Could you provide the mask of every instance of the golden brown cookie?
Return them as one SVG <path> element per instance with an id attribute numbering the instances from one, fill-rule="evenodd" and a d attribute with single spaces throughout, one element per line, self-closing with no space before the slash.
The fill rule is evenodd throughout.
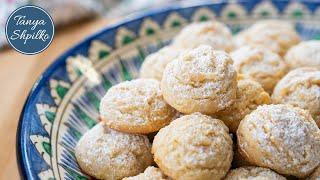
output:
<path id="1" fill-rule="evenodd" d="M 261 48 L 250 46 L 245 46 L 235 51 L 230 54 L 234 62 L 234 65 L 238 73 L 247 75 L 251 77 L 262 85 L 262 86 L 268 93 L 272 93 L 274 87 L 277 83 L 288 71 L 288 67 L 281 57 L 275 53 L 274 53 L 269 50 Z"/>
<path id="2" fill-rule="evenodd" d="M 165 127 L 161 129 L 155 137 L 152 148 L 152 152 L 154 155 L 154 159 L 157 164 L 163 173 L 174 179 L 181 180 L 211 180 L 220 179 L 225 176 L 229 169 L 230 168 L 233 154 L 232 147 L 232 139 L 228 133 L 228 129 L 221 120 L 211 118 L 210 116 L 203 115 L 199 113 L 192 113 L 194 114 L 184 116 L 175 120 Z"/>
<path id="3" fill-rule="evenodd" d="M 320 71 L 315 68 L 300 68 L 291 71 L 277 84 L 272 95 L 272 99 L 273 103 L 289 104 L 309 111 L 320 128 Z"/>
<path id="4" fill-rule="evenodd" d="M 264 104 L 269 104 L 271 101 L 269 94 L 265 92 L 261 85 L 257 82 L 251 79 L 247 76 L 242 75 L 238 75 L 237 95 L 235 100 L 233 104 L 229 107 L 224 110 L 220 111 L 215 114 L 215 117 L 222 120 L 228 127 L 230 131 L 230 132 L 235 133 L 241 120 L 248 114 L 257 108 L 257 106 Z"/>
<path id="5" fill-rule="evenodd" d="M 164 47 L 158 51 L 146 57 L 141 67 L 140 72 L 140 78 L 153 78 L 158 80 L 161 81 L 163 72 L 167 64 L 178 57 L 181 52 L 183 52 L 183 49 L 177 47 L 171 46 L 166 46 Z"/>
<path id="6" fill-rule="evenodd" d="M 171 178 L 166 177 L 161 171 L 159 168 L 156 168 L 152 166 L 149 166 L 144 172 L 139 174 L 136 176 L 129 177 L 122 179 L 125 180 L 168 180 Z"/>
<path id="7" fill-rule="evenodd" d="M 151 151 L 151 146 L 146 136 L 122 133 L 105 127 L 103 123 L 99 123 L 94 127 L 82 136 L 75 148 L 75 154 L 79 165 L 84 172 L 96 178 L 101 179 L 115 180 L 130 176 L 136 175 L 140 173 L 153 162 Z"/>
<path id="8" fill-rule="evenodd" d="M 286 178 L 280 175 L 269 169 L 260 167 L 248 166 L 246 167 L 242 167 L 235 169 L 231 170 L 227 175 L 225 179 L 226 180 L 286 180 Z"/>
<path id="9" fill-rule="evenodd" d="M 235 38 L 235 44 L 239 47 L 246 45 L 248 45 L 265 48 L 269 49 L 274 52 L 280 55 L 280 56 L 284 56 L 288 49 L 296 44 L 300 43 L 300 38 L 293 26 L 289 23 L 285 21 L 277 20 L 263 20 L 257 22 L 247 29 L 239 33 Z"/>
<path id="10" fill-rule="evenodd" d="M 292 47 L 286 54 L 284 58 L 286 62 L 290 67 L 292 69 L 303 67 L 312 67 L 320 69 L 320 41 L 318 40 L 309 40 L 311 41 L 306 41 L 302 42 L 297 45 Z"/>
<path id="11" fill-rule="evenodd" d="M 160 88 L 160 84 L 157 80 L 151 79 L 138 79 L 135 80 L 123 82 L 112 87 L 108 91 L 101 101 L 100 108 L 100 113 L 102 118 L 110 128 L 124 132 L 133 133 L 146 134 L 157 131 L 164 126 L 170 123 L 177 113 L 173 108 L 164 101 Z"/>
<path id="12" fill-rule="evenodd" d="M 204 114 L 213 114 L 231 105 L 236 97 L 237 82 L 236 72 L 232 64 L 232 60 L 228 54 L 222 51 L 215 51 L 211 46 L 204 45 L 192 50 L 183 52 L 178 58 L 168 64 L 165 69 L 161 83 L 161 88 L 164 98 L 169 104 L 180 112 L 188 114 L 195 112 L 200 112 Z"/>
<path id="13" fill-rule="evenodd" d="M 238 145 L 239 145 L 241 154 L 252 163 L 258 166 L 270 168 L 281 174 L 290 175 L 298 177 L 305 177 L 311 173 L 320 164 L 320 130 L 308 112 L 302 109 L 287 105 L 279 104 L 281 105 L 266 105 L 260 106 L 241 121 L 237 131 Z"/>
<path id="14" fill-rule="evenodd" d="M 173 42 L 173 46 L 175 46 L 185 48 L 195 48 L 199 46 L 200 45 L 208 45 L 217 50 L 222 50 L 228 52 L 232 51 L 234 47 L 234 45 L 231 32 L 226 25 L 217 21 L 208 21 L 206 22 L 201 22 L 193 23 L 183 28 L 181 32 L 174 38 Z"/>
<path id="15" fill-rule="evenodd" d="M 314 172 L 306 179 L 308 180 L 320 180 L 320 166 L 318 166 Z"/>

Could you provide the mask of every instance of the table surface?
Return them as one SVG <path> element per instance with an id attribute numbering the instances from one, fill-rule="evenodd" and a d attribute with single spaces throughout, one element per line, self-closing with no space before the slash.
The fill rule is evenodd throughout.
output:
<path id="1" fill-rule="evenodd" d="M 27 96 L 33 85 L 40 75 L 58 56 L 90 34 L 97 31 L 108 24 L 114 22 L 112 21 L 101 18 L 97 18 L 87 22 L 77 23 L 57 31 L 57 32 L 52 43 L 48 49 L 41 53 L 36 55 L 23 55 L 11 49 L 0 52 L 0 78 L 1 86 L 0 93 L 1 91 L 0 102 L 0 151 L 0 179 L 20 179 L 16 157 L 16 132 L 20 114 Z"/>

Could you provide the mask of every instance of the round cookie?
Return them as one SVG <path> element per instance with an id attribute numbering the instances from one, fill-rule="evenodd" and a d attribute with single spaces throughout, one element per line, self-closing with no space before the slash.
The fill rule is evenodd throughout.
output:
<path id="1" fill-rule="evenodd" d="M 164 101 L 160 88 L 160 84 L 157 80 L 151 79 L 137 79 L 135 80 L 123 82 L 112 87 L 108 91 L 101 101 L 100 106 L 100 113 L 102 118 L 109 127 L 123 132 L 145 134 L 157 131 L 164 126 L 170 123 L 172 119 L 176 116 L 176 111 Z"/>
<path id="2" fill-rule="evenodd" d="M 237 95 L 235 100 L 233 104 L 229 107 L 224 110 L 220 111 L 215 114 L 215 117 L 222 120 L 228 127 L 230 131 L 230 132 L 235 133 L 241 120 L 248 114 L 257 108 L 257 106 L 264 104 L 269 104 L 271 101 L 269 94 L 265 92 L 261 85 L 257 82 L 253 80 L 248 77 L 242 75 L 238 75 Z"/>
<path id="3" fill-rule="evenodd" d="M 75 147 L 75 155 L 78 163 L 83 171 L 89 175 L 99 179 L 104 179 L 115 180 L 130 176 L 136 175 L 140 173 L 153 162 L 151 151 L 151 145 L 146 136 L 122 133 L 105 127 L 103 123 L 99 123 L 94 127 L 83 135 Z"/>
<path id="4" fill-rule="evenodd" d="M 320 166 L 318 166 L 314 172 L 306 179 L 308 180 L 319 180 L 320 178 Z"/>
<path id="5" fill-rule="evenodd" d="M 234 47 L 232 36 L 231 32 L 227 26 L 220 22 L 216 21 L 209 21 L 205 22 L 201 22 L 193 23 L 183 28 L 181 32 L 174 38 L 173 42 L 173 46 L 175 46 L 185 48 L 195 48 L 199 46 L 200 45 L 208 45 L 217 50 L 222 50 L 228 52 L 232 51 Z"/>
<path id="6" fill-rule="evenodd" d="M 249 45 L 258 47 L 267 48 L 283 57 L 288 49 L 296 44 L 300 42 L 300 38 L 292 25 L 285 21 L 277 20 L 263 20 L 257 22 L 247 29 L 239 33 L 235 38 L 235 44 L 239 47 L 246 45 Z"/>
<path id="7" fill-rule="evenodd" d="M 297 45 L 292 47 L 286 54 L 284 59 L 290 67 L 292 69 L 303 67 L 316 67 L 320 69 L 320 41 L 318 40 L 312 40 L 308 41 L 302 42 Z"/>
<path id="8" fill-rule="evenodd" d="M 167 46 L 162 48 L 158 51 L 146 57 L 140 69 L 140 78 L 153 78 L 158 80 L 161 81 L 163 72 L 167 64 L 179 56 L 179 55 L 183 50 L 183 49 L 171 46 Z"/>
<path id="9" fill-rule="evenodd" d="M 300 68 L 291 71 L 277 84 L 272 95 L 272 99 L 273 103 L 289 104 L 309 111 L 320 128 L 320 70 L 313 68 Z"/>
<path id="10" fill-rule="evenodd" d="M 165 127 L 161 129 L 155 137 L 152 147 L 152 152 L 154 155 L 154 159 L 157 164 L 163 173 L 176 180 L 211 180 L 220 179 L 224 177 L 230 168 L 233 154 L 232 147 L 232 139 L 228 133 L 228 129 L 221 120 L 215 119 L 209 116 L 203 115 L 199 113 L 192 113 L 194 114 L 184 116 L 175 120 Z"/>
<path id="11" fill-rule="evenodd" d="M 188 114 L 195 112 L 202 112 L 200 113 L 211 115 L 231 105 L 236 97 L 237 84 L 236 73 L 232 64 L 233 62 L 229 55 L 222 51 L 215 51 L 211 46 L 203 45 L 192 50 L 183 52 L 178 58 L 168 64 L 165 69 L 161 83 L 161 88 L 164 98 L 169 104 L 180 112 Z"/>
<path id="12" fill-rule="evenodd" d="M 281 57 L 275 53 L 274 53 L 269 50 L 261 48 L 249 46 L 245 46 L 235 51 L 230 54 L 234 62 L 234 65 L 238 73 L 244 74 L 249 76 L 261 84 L 264 89 L 269 93 L 272 93 L 274 87 L 277 83 L 288 71 L 288 67 Z"/>
<path id="13" fill-rule="evenodd" d="M 308 112 L 302 109 L 287 105 L 279 104 L 281 105 L 264 105 L 260 106 L 241 121 L 237 132 L 238 144 L 240 148 L 240 152 L 249 162 L 258 166 L 270 168 L 281 174 L 290 175 L 298 177 L 305 177 L 311 173 L 320 163 L 320 130 Z"/>
<path id="14" fill-rule="evenodd" d="M 269 169 L 260 167 L 249 166 L 247 167 L 242 167 L 235 169 L 231 170 L 227 175 L 225 179 L 226 180 L 286 180 L 286 178 L 276 173 Z"/>
<path id="15" fill-rule="evenodd" d="M 149 166 L 144 172 L 139 174 L 139 175 L 131 177 L 124 178 L 123 180 L 168 180 L 171 178 L 166 177 L 161 171 L 159 168 L 156 168 L 152 166 Z"/>

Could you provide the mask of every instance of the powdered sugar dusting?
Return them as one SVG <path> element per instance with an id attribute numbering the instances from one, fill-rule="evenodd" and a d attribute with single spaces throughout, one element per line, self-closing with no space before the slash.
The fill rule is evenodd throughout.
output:
<path id="1" fill-rule="evenodd" d="M 287 105 L 265 105 L 259 107 L 245 118 L 240 124 L 238 132 L 239 144 L 243 151 L 250 155 L 252 153 L 250 149 L 252 144 L 256 144 L 255 154 L 259 154 L 260 157 L 255 157 L 260 165 L 269 167 L 281 173 L 301 177 L 310 173 L 313 169 L 319 165 L 320 161 L 320 131 L 311 116 L 304 110 Z M 250 139 L 251 142 L 246 142 Z"/>
<path id="2" fill-rule="evenodd" d="M 262 85 L 267 92 L 271 93 L 274 87 L 281 78 L 288 72 L 288 68 L 286 64 L 280 56 L 264 48 L 260 48 L 249 46 L 245 46 L 233 52 L 230 55 L 234 61 L 234 65 L 238 73 L 246 74 L 250 76 Z"/>
<path id="3" fill-rule="evenodd" d="M 169 125 L 159 131 L 154 140 L 152 151 L 155 157 L 155 161 L 164 172 L 175 179 L 178 177 L 182 179 L 184 177 L 188 177 L 188 174 L 199 173 L 197 177 L 207 177 L 207 179 L 218 179 L 224 176 L 230 167 L 233 153 L 232 152 L 232 141 L 228 133 L 228 128 L 224 125 L 222 121 L 197 113 L 192 113 L 194 114 L 184 116 L 175 120 Z"/>
<path id="4" fill-rule="evenodd" d="M 288 51 L 285 57 L 286 62 L 290 65 L 291 68 L 310 67 L 316 67 L 320 70 L 320 41 L 318 40 L 311 40 L 309 41 L 304 41 L 293 47 Z"/>
<path id="5" fill-rule="evenodd" d="M 313 117 L 315 121 L 317 121 L 320 127 L 320 71 L 314 68 L 300 68 L 292 71 L 287 74 L 277 85 L 274 90 L 272 97 L 274 103 L 283 103 L 290 104 L 294 106 L 302 108 L 309 111 Z"/>
<path id="6" fill-rule="evenodd" d="M 220 111 L 215 114 L 215 117 L 224 121 L 224 123 L 228 126 L 230 131 L 234 133 L 235 133 L 241 120 L 248 114 L 254 110 L 260 105 L 265 104 L 270 104 L 271 100 L 269 94 L 265 92 L 261 85 L 257 82 L 251 79 L 247 76 L 239 75 L 238 76 L 237 95 L 235 100 L 233 104 L 229 107 L 224 110 Z"/>
<path id="7" fill-rule="evenodd" d="M 117 179 L 136 174 L 144 170 L 152 161 L 152 156 L 150 150 L 151 146 L 146 136 L 121 133 L 105 127 L 101 122 L 88 132 L 81 138 L 76 147 L 76 157 L 81 167 L 85 172 L 98 178 L 109 179 Z"/>
<path id="8" fill-rule="evenodd" d="M 143 172 L 145 173 L 140 173 L 139 175 L 132 177 L 125 178 L 122 180 L 170 180 L 170 178 L 165 176 L 161 171 L 160 169 L 152 166 L 150 166 Z"/>
<path id="9" fill-rule="evenodd" d="M 235 41 L 236 45 L 239 47 L 246 45 L 251 45 L 256 47 L 260 47 L 268 49 L 280 55 L 281 56 L 285 55 L 286 51 L 292 46 L 300 42 L 299 36 L 294 29 L 292 25 L 284 21 L 276 20 L 264 20 L 258 22 L 250 27 L 250 28 L 241 32 L 236 36 Z"/>
<path id="10" fill-rule="evenodd" d="M 203 45 L 193 50 L 187 51 L 179 56 L 180 57 L 168 64 L 165 70 L 161 85 L 162 90 L 164 94 L 164 97 L 169 104 L 179 110 L 188 108 L 187 105 L 192 108 L 192 106 L 200 106 L 195 108 L 203 109 L 203 113 L 211 113 L 207 109 L 211 109 L 211 111 L 215 111 L 220 110 L 230 105 L 235 96 L 236 86 L 236 73 L 232 65 L 232 59 L 225 52 L 213 50 L 210 46 Z"/>
<path id="11" fill-rule="evenodd" d="M 141 133 L 145 133 L 156 131 L 165 125 L 169 123 L 176 114 L 175 110 L 166 103 L 163 98 L 162 93 L 160 89 L 160 85 L 158 81 L 153 79 L 138 79 L 136 80 L 123 82 L 109 89 L 105 96 L 103 98 L 100 105 L 100 112 L 102 116 L 107 123 L 120 125 L 124 127 L 125 125 L 129 128 L 139 127 L 143 131 L 143 127 L 148 128 L 147 132 L 139 132 Z"/>
<path id="12" fill-rule="evenodd" d="M 210 21 L 206 22 L 203 22 L 193 23 L 185 27 L 175 38 L 173 42 L 173 46 L 185 48 L 195 48 L 201 45 L 208 45 L 215 49 L 224 51 L 229 52 L 234 48 L 231 31 L 229 30 L 227 26 L 219 22 L 215 21 Z"/>
<path id="13" fill-rule="evenodd" d="M 140 77 L 143 78 L 153 78 L 159 80 L 163 79 L 162 78 L 163 72 L 167 64 L 177 58 L 182 51 L 185 50 L 178 47 L 170 46 L 166 46 L 164 47 L 158 51 L 146 57 L 140 69 Z"/>
<path id="14" fill-rule="evenodd" d="M 276 173 L 269 169 L 260 167 L 249 166 L 247 167 L 242 167 L 235 169 L 231 170 L 226 177 L 225 180 L 245 180 L 243 179 L 250 180 L 286 180 L 286 178 Z"/>

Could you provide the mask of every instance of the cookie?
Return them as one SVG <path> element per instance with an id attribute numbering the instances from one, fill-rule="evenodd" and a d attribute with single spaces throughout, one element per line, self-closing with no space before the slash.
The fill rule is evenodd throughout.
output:
<path id="1" fill-rule="evenodd" d="M 284 58 L 286 62 L 290 67 L 292 69 L 303 67 L 315 67 L 319 69 L 320 69 L 320 41 L 318 40 L 312 40 L 308 41 L 302 42 L 297 45 L 292 47 L 286 54 Z"/>
<path id="2" fill-rule="evenodd" d="M 130 176 L 136 175 L 144 171 L 145 168 L 152 164 L 153 161 L 151 151 L 151 145 L 149 142 L 147 137 L 142 135 L 136 135 L 119 132 L 105 127 L 103 123 L 99 123 L 94 127 L 83 135 L 75 147 L 75 155 L 78 163 L 83 171 L 87 174 L 99 179 L 115 180 Z"/>
<path id="3" fill-rule="evenodd" d="M 281 57 L 275 53 L 267 49 L 250 46 L 245 46 L 235 51 L 230 54 L 234 62 L 234 65 L 238 73 L 247 75 L 251 77 L 262 85 L 262 86 L 268 93 L 272 93 L 274 87 L 277 83 L 288 71 L 288 67 Z"/>
<path id="4" fill-rule="evenodd" d="M 236 97 L 237 83 L 236 71 L 234 69 L 232 60 L 228 54 L 222 51 L 215 51 L 211 46 L 203 45 L 195 49 L 183 52 L 178 58 L 168 64 L 165 69 L 161 83 L 161 88 L 165 100 L 173 107 L 182 113 L 190 114 L 196 112 L 202 112 L 200 113 L 211 115 L 231 105 Z"/>
<path id="5" fill-rule="evenodd" d="M 171 46 L 165 46 L 158 51 L 154 53 L 147 56 L 144 61 L 140 69 L 140 78 L 153 78 L 158 80 L 161 81 L 163 72 L 167 64 L 178 57 L 179 55 L 183 50 L 183 49 Z"/>
<path id="6" fill-rule="evenodd" d="M 240 74 L 238 77 L 237 93 L 236 98 L 233 104 L 229 107 L 224 110 L 220 111 L 215 114 L 215 117 L 222 120 L 228 127 L 230 131 L 230 132 L 235 133 L 241 120 L 248 114 L 254 110 L 260 105 L 265 104 L 270 104 L 271 100 L 269 94 L 265 92 L 261 85 L 257 82 L 246 76 Z"/>
<path id="7" fill-rule="evenodd" d="M 203 115 L 199 113 L 192 113 L 194 114 L 184 116 L 175 120 L 165 127 L 161 129 L 155 137 L 152 147 L 152 152 L 154 155 L 154 160 L 165 175 L 177 180 L 211 180 L 220 179 L 224 177 L 230 168 L 233 154 L 232 147 L 232 139 L 228 133 L 228 129 L 221 120 L 215 119 L 209 116 Z"/>
<path id="8" fill-rule="evenodd" d="M 319 165 L 317 169 L 316 167 L 316 170 L 306 179 L 309 180 L 320 180 L 320 167 Z"/>
<path id="9" fill-rule="evenodd" d="M 173 42 L 173 46 L 185 48 L 195 48 L 199 46 L 200 45 L 208 45 L 217 50 L 222 50 L 228 52 L 232 51 L 234 47 L 234 45 L 231 32 L 226 25 L 217 21 L 209 21 L 205 22 L 199 22 L 193 23 L 183 28 L 181 32 L 174 38 Z"/>
<path id="10" fill-rule="evenodd" d="M 235 43 L 237 47 L 242 47 L 240 46 L 248 45 L 265 48 L 269 49 L 275 53 L 279 54 L 280 56 L 284 56 L 288 49 L 293 46 L 300 42 L 300 38 L 293 26 L 289 23 L 285 21 L 277 20 L 263 20 L 257 22 L 247 29 L 239 33 L 235 38 Z"/>
<path id="11" fill-rule="evenodd" d="M 242 154 L 249 162 L 258 166 L 270 168 L 281 174 L 290 175 L 302 178 L 310 174 L 320 163 L 320 130 L 308 112 L 302 109 L 288 105 L 278 104 L 280 105 L 264 105 L 260 106 L 241 121 L 237 132 L 238 144 Z"/>
<path id="12" fill-rule="evenodd" d="M 280 175 L 269 169 L 260 167 L 248 166 L 247 167 L 243 167 L 231 170 L 227 175 L 225 179 L 226 180 L 286 180 L 286 178 Z"/>
<path id="13" fill-rule="evenodd" d="M 149 166 L 144 172 L 139 174 L 139 175 L 131 177 L 124 178 L 123 180 L 168 180 L 171 178 L 166 177 L 161 171 L 159 168 L 156 168 L 152 166 Z"/>
<path id="14" fill-rule="evenodd" d="M 177 113 L 173 108 L 164 101 L 162 93 L 160 89 L 160 84 L 157 80 L 151 79 L 137 79 L 135 80 L 123 82 L 112 87 L 108 91 L 101 101 L 100 108 L 100 112 L 102 120 L 105 121 L 107 126 L 116 130 L 123 132 L 131 133 L 146 134 L 157 131 L 164 126 L 170 123 Z"/>
<path id="15" fill-rule="evenodd" d="M 273 103 L 289 104 L 309 111 L 320 128 L 320 70 L 313 68 L 299 68 L 289 72 L 276 86 L 272 95 L 272 99 Z"/>

